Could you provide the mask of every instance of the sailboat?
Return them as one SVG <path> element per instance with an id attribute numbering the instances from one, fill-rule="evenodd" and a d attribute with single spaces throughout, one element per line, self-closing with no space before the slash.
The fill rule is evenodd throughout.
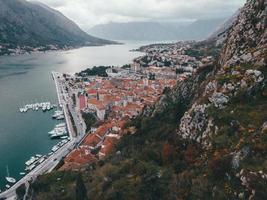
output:
<path id="1" fill-rule="evenodd" d="M 16 179 L 12 177 L 10 177 L 9 172 L 8 165 L 7 168 L 7 175 L 6 180 L 10 183 L 15 183 L 16 181 Z"/>

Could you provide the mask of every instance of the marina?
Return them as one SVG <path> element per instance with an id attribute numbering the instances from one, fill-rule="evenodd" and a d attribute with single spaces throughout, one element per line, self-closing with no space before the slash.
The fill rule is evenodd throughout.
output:
<path id="1" fill-rule="evenodd" d="M 61 138 L 62 137 L 67 136 L 67 128 L 65 123 L 61 123 L 61 124 L 56 125 L 54 129 L 48 132 L 49 135 L 51 139 Z"/>
<path id="2" fill-rule="evenodd" d="M 20 175 L 25 173 L 25 176 L 16 183 L 16 179 L 9 176 L 8 166 L 7 169 L 7 175 L 6 180 L 8 183 L 6 186 L 6 193 L 11 195 L 14 191 L 13 188 L 15 189 L 19 186 L 20 182 L 24 183 L 37 177 L 36 176 L 53 170 L 58 164 L 61 159 L 69 153 L 69 151 L 75 147 L 76 141 L 80 141 L 81 138 L 74 138 L 72 132 L 71 128 L 73 126 L 69 120 L 70 116 L 68 116 L 66 108 L 68 109 L 66 106 L 63 106 L 62 110 L 56 110 L 52 117 L 53 120 L 56 115 L 56 119 L 62 115 L 65 119 L 65 115 L 68 119 L 67 121 L 55 125 L 54 129 L 48 132 L 51 139 L 61 139 L 61 137 L 65 137 L 51 148 L 51 152 L 46 155 L 38 154 L 34 156 L 30 157 L 30 159 L 25 162 L 25 172 L 20 172 Z M 59 88 L 59 79 L 54 77 L 54 72 L 52 72 L 53 78 L 57 87 L 56 88 L 59 99 L 58 99 L 60 106 L 63 102 L 64 105 L 66 104 L 67 94 L 62 92 L 62 88 Z M 37 109 L 34 107 L 41 107 L 45 109 L 52 110 L 51 102 L 44 102 L 46 103 L 35 104 L 31 104 L 24 106 L 28 109 Z M 71 137 L 66 136 L 69 131 Z M 65 99 L 60 98 L 65 94 Z M 61 84 L 60 87 L 64 87 Z M 77 125 L 77 122 L 73 122 Z"/>
<path id="3" fill-rule="evenodd" d="M 43 103 L 39 103 L 27 104 L 22 107 L 19 108 L 19 110 L 21 113 L 25 113 L 29 111 L 30 110 L 34 111 L 38 111 L 39 109 L 43 111 L 43 112 L 48 111 L 57 107 L 57 105 L 55 104 L 50 103 L 52 102 L 41 102 Z"/>
<path id="4" fill-rule="evenodd" d="M 68 135 L 60 137 L 56 140 L 50 138 L 48 134 L 56 125 L 63 122 L 51 119 L 55 111 L 62 108 L 58 106 L 53 109 L 47 110 L 41 114 L 42 108 L 38 108 L 38 112 L 28 108 L 27 113 L 21 113 L 19 108 L 23 108 L 28 104 L 32 104 L 51 101 L 51 105 L 53 105 L 57 96 L 55 85 L 51 78 L 51 71 L 55 70 L 61 72 L 75 73 L 91 66 L 104 65 L 121 65 L 129 62 L 142 53 L 128 51 L 137 48 L 139 44 L 134 43 L 125 45 L 114 45 L 102 47 L 87 47 L 64 52 L 50 52 L 43 54 L 36 54 L 13 56 L 5 56 L 1 58 L 0 83 L 1 96 L 0 101 L 1 110 L 0 115 L 0 155 L 1 159 L 0 166 L 0 187 L 1 193 L 0 197 L 11 194 L 14 188 L 28 179 L 28 176 L 34 176 L 35 173 L 52 168 L 57 163 L 53 162 L 55 157 L 63 156 L 67 153 L 64 148 L 70 148 L 74 145 L 71 140 L 62 148 L 57 150 L 56 154 L 51 152 L 52 147 L 62 140 L 72 137 Z M 38 152 L 43 155 L 49 156 L 42 164 L 38 164 L 32 171 L 25 172 L 25 162 Z M 6 182 L 6 165 L 9 166 L 10 175 L 18 181 L 13 185 Z M 11 187 L 7 194 L 5 192 L 7 184 Z M 116 53 L 111 56 L 111 51 Z"/>

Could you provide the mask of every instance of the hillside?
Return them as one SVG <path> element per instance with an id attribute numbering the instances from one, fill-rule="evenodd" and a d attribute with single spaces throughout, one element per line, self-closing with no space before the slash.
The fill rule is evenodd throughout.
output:
<path id="1" fill-rule="evenodd" d="M 23 0 L 0 0 L 0 45 L 2 50 L 1 54 L 9 52 L 3 52 L 7 49 L 11 49 L 24 48 L 28 45 L 28 50 L 31 50 L 31 47 L 36 47 L 45 46 L 54 45 L 57 49 L 66 46 L 100 45 L 110 43 L 109 41 L 100 39 L 89 35 L 83 31 L 72 21 L 59 12 L 50 8 L 43 4 L 39 3 L 34 3 Z"/>
<path id="2" fill-rule="evenodd" d="M 100 25 L 95 26 L 88 30 L 88 34 L 89 33 L 96 36 L 110 39 L 115 40 L 126 40 L 153 41 L 176 40 L 201 40 L 206 38 L 214 31 L 220 26 L 224 19 L 212 19 L 208 20 L 198 20 L 192 23 L 192 22 L 181 23 L 175 22 L 166 23 L 152 22 L 139 22 L 117 23 L 111 23 Z"/>
<path id="3" fill-rule="evenodd" d="M 55 172 L 38 178 L 31 188 L 31 195 L 35 200 L 50 199 L 153 199 L 245 199 L 256 200 L 267 199 L 267 95 L 266 78 L 267 74 L 266 63 L 266 36 L 265 17 L 266 1 L 260 0 L 249 0 L 242 9 L 233 25 L 227 32 L 227 36 L 221 51 L 217 56 L 218 62 L 198 68 L 197 72 L 191 77 L 183 82 L 179 82 L 173 90 L 168 90 L 156 104 L 146 109 L 143 114 L 128 124 L 129 130 L 136 129 L 135 133 L 124 136 L 112 154 L 106 159 L 84 167 L 80 172 Z M 204 42 L 196 44 L 194 48 L 204 52 L 210 52 L 214 47 L 215 43 Z"/>

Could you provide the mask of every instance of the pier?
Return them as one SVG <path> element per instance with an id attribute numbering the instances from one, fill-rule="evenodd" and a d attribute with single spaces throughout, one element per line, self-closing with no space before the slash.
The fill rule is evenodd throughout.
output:
<path id="1" fill-rule="evenodd" d="M 55 82 L 56 89 L 57 93 L 58 101 L 63 110 L 70 138 L 70 141 L 60 148 L 50 156 L 22 178 L 8 189 L 0 193 L 0 198 L 11 199 L 16 199 L 16 190 L 20 185 L 25 184 L 27 191 L 31 182 L 35 180 L 38 176 L 50 172 L 59 164 L 60 160 L 67 156 L 82 140 L 84 138 L 86 129 L 85 124 L 82 120 L 79 114 L 75 111 L 72 100 L 66 92 L 64 87 L 68 87 L 64 83 L 63 75 L 57 72 L 52 72 L 52 76 Z M 73 125 L 71 120 L 71 116 L 72 117 L 77 130 L 77 133 L 74 132 Z"/>

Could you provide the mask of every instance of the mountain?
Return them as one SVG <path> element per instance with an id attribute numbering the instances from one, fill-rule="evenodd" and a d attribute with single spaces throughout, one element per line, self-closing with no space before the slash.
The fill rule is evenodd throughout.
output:
<path id="1" fill-rule="evenodd" d="M 211 19 L 209 20 L 198 20 L 192 23 L 192 22 L 181 23 L 175 22 L 164 23 L 156 22 L 139 22 L 117 23 L 110 23 L 101 25 L 97 25 L 88 30 L 87 32 L 93 35 L 100 37 L 108 38 L 114 40 L 144 40 L 151 41 L 174 40 L 199 40 L 207 38 L 225 19 Z"/>
<path id="2" fill-rule="evenodd" d="M 182 38 L 184 40 L 203 40 L 205 39 L 219 27 L 221 26 L 221 25 L 225 20 L 225 18 L 213 18 L 215 19 L 203 20 L 198 20 L 187 26 L 177 31 L 178 40 L 180 38 Z"/>
<path id="3" fill-rule="evenodd" d="M 31 185 L 31 190 L 35 200 L 48 199 L 75 199 L 102 199 L 144 199 L 159 200 L 186 199 L 190 200 L 201 199 L 231 199 L 254 200 L 267 199 L 267 79 L 266 59 L 267 39 L 267 33 L 265 17 L 266 1 L 262 0 L 248 0 L 230 29 L 215 62 L 199 68 L 189 79 L 178 83 L 174 89 L 166 91 L 156 104 L 146 108 L 143 114 L 128 124 L 129 129 L 136 131 L 123 137 L 114 151 L 108 158 L 84 167 L 80 172 L 55 172 L 39 177 L 37 181 Z M 215 47 L 215 42 L 205 41 L 200 43 L 196 43 L 194 48 L 207 53 Z"/>
<path id="4" fill-rule="evenodd" d="M 7 45 L 12 48 L 27 46 L 32 47 L 47 46 L 45 45 L 70 46 L 95 45 L 109 44 L 110 41 L 100 39 L 89 35 L 83 31 L 72 21 L 59 12 L 50 8 L 43 4 L 35 2 L 30 2 L 23 0 L 0 0 L 0 43 L 2 46 Z"/>
<path id="5" fill-rule="evenodd" d="M 167 40 L 171 38 L 171 39 L 175 37 L 173 31 L 169 31 L 170 27 L 161 24 L 157 22 L 131 22 L 127 23 L 110 23 L 101 25 L 97 25 L 87 31 L 90 33 L 90 34 L 115 40 L 147 40 L 151 41 L 156 40 Z"/>

